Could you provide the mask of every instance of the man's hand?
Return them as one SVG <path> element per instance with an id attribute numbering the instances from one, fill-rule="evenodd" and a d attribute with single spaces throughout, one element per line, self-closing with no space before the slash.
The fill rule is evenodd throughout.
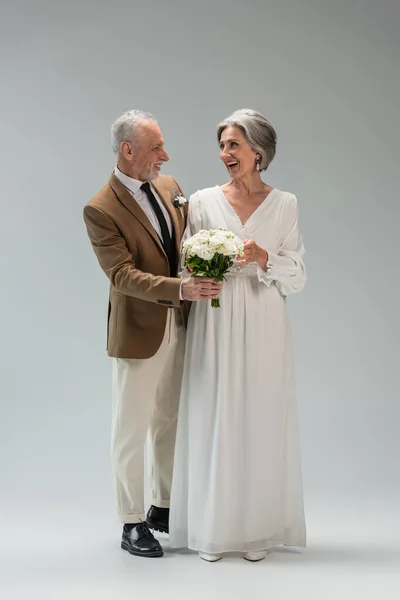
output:
<path id="1" fill-rule="evenodd" d="M 191 301 L 215 299 L 219 297 L 222 285 L 222 283 L 216 279 L 204 277 L 192 277 L 190 278 L 186 278 L 182 280 L 182 284 L 181 291 L 183 299 Z"/>

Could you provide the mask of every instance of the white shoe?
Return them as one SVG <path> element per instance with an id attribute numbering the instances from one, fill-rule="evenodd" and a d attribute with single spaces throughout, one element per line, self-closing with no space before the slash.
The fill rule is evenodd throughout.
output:
<path id="1" fill-rule="evenodd" d="M 200 558 L 206 561 L 210 562 L 214 562 L 218 561 L 222 559 L 222 554 L 213 554 L 209 553 L 199 552 L 199 554 Z"/>
<path id="2" fill-rule="evenodd" d="M 262 560 L 267 556 L 268 552 L 268 550 L 262 550 L 264 551 L 253 552 L 249 552 L 244 555 L 244 559 L 253 562 L 261 561 Z"/>

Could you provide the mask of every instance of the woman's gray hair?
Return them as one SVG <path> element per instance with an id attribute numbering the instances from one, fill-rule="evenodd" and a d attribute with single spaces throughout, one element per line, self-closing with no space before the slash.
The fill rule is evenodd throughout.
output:
<path id="1" fill-rule="evenodd" d="M 126 112 L 117 119 L 111 128 L 111 136 L 112 148 L 115 154 L 119 154 L 120 149 L 121 142 L 128 141 L 134 144 L 140 133 L 140 129 L 139 125 L 144 121 L 158 122 L 152 114 L 144 112 L 140 110 L 135 109 Z"/>
<path id="2" fill-rule="evenodd" d="M 234 112 L 232 115 L 225 119 L 219 124 L 217 133 L 219 142 L 224 129 L 230 126 L 234 126 L 240 128 L 243 132 L 248 142 L 254 151 L 261 155 L 260 166 L 260 171 L 266 170 L 268 166 L 272 161 L 275 155 L 277 138 L 276 132 L 270 122 L 260 113 L 251 109 L 241 109 Z"/>

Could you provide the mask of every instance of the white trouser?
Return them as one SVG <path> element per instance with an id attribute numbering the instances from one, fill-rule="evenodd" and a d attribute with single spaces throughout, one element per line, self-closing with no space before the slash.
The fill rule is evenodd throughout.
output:
<path id="1" fill-rule="evenodd" d="M 133 523 L 145 519 L 144 506 L 144 450 L 147 436 L 150 459 L 149 469 L 152 504 L 158 507 L 169 507 L 176 429 L 183 365 L 185 332 L 179 316 L 175 310 L 169 309 L 167 315 L 167 321 L 163 341 L 155 356 L 148 359 L 113 359 L 113 405 L 112 428 L 112 461 L 119 518 L 122 523 Z"/>

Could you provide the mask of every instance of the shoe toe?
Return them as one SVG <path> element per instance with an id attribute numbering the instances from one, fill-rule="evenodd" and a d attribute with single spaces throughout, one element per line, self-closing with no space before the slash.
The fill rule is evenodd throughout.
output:
<path id="1" fill-rule="evenodd" d="M 222 555 L 220 554 L 215 554 L 199 552 L 199 554 L 200 558 L 208 562 L 216 562 L 222 559 Z"/>
<path id="2" fill-rule="evenodd" d="M 263 550 L 265 551 L 249 552 L 244 555 L 244 559 L 249 561 L 252 562 L 257 562 L 264 559 L 267 555 L 268 554 L 268 550 Z"/>

